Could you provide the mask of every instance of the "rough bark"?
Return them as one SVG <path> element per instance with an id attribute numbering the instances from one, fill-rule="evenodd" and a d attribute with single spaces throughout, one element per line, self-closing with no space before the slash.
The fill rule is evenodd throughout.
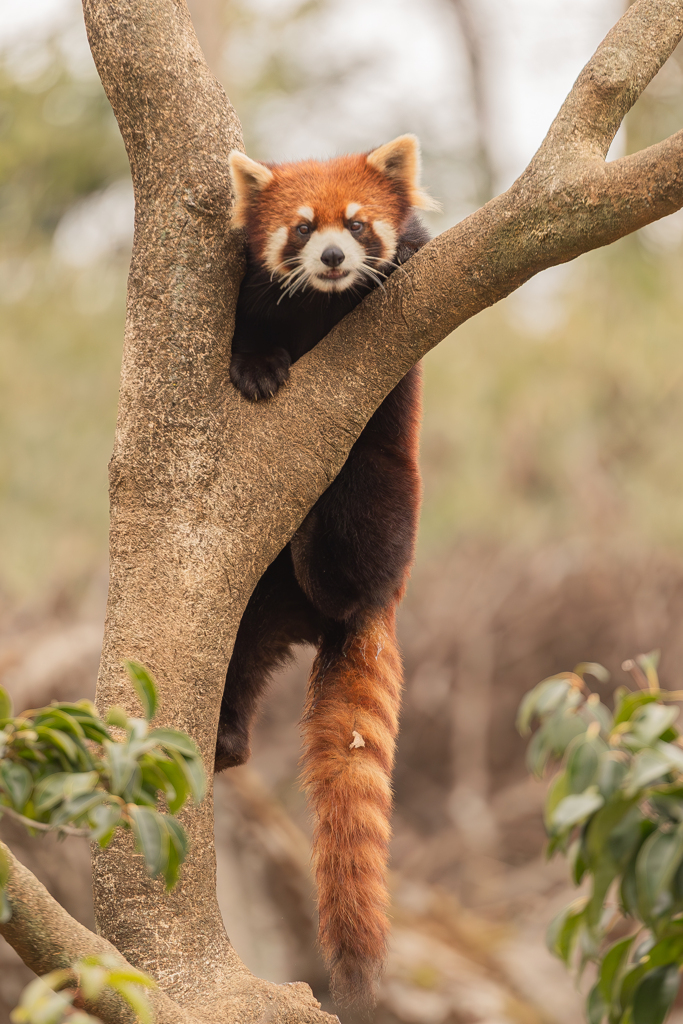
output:
<path id="1" fill-rule="evenodd" d="M 271 402 L 249 405 L 231 386 L 227 375 L 234 304 L 243 264 L 240 237 L 229 233 L 230 193 L 226 155 L 241 144 L 240 125 L 222 90 L 205 65 L 183 0 L 83 0 L 92 51 L 129 153 L 136 197 L 136 228 L 130 275 L 118 421 L 111 465 L 110 591 L 97 697 L 102 708 L 114 703 L 135 707 L 121 660 L 135 657 L 151 668 L 159 684 L 161 704 L 158 720 L 191 732 L 210 772 L 225 671 L 241 613 L 256 581 L 339 470 L 353 442 L 381 400 L 415 362 L 468 318 L 506 295 L 538 271 L 608 243 L 683 206 L 683 132 L 643 152 L 606 165 L 604 157 L 624 115 L 683 35 L 683 0 L 638 0 L 611 32 L 581 75 L 529 167 L 507 192 L 430 243 L 293 368 L 289 384 Z M 125 837 L 95 859 L 95 903 L 99 930 L 129 962 L 152 973 L 171 1002 L 158 1009 L 159 1024 L 189 1017 L 197 1021 L 323 1021 L 306 986 L 273 986 L 252 977 L 239 960 L 226 937 L 216 901 L 212 795 L 184 817 L 193 845 L 179 885 L 169 894 L 146 876 Z M 25 961 L 43 970 L 43 960 L 30 948 Z"/>

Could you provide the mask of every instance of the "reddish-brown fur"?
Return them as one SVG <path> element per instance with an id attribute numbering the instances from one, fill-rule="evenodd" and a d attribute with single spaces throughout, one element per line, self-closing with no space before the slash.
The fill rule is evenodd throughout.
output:
<path id="1" fill-rule="evenodd" d="M 385 878 L 390 833 L 391 781 L 401 688 L 401 664 L 395 638 L 395 606 L 377 611 L 349 641 L 340 657 L 327 664 L 324 651 L 315 660 L 303 722 L 305 748 L 302 781 L 315 812 L 314 861 L 318 891 L 320 942 L 332 975 L 332 991 L 338 1000 L 367 1004 L 384 962 L 389 925 L 386 915 L 388 900 Z"/>
<path id="2" fill-rule="evenodd" d="M 350 201 L 360 204 L 368 221 L 383 219 L 398 227 L 405 219 L 411 208 L 411 193 L 407 183 L 389 179 L 368 164 L 365 155 L 349 155 L 326 161 L 305 160 L 294 164 L 268 165 L 273 174 L 272 182 L 253 196 L 247 209 L 239 211 L 255 255 L 262 256 L 270 234 L 282 225 L 295 224 L 302 220 L 296 211 L 303 206 L 310 206 L 317 212 L 320 228 L 344 223 L 346 207 Z"/>
<path id="3" fill-rule="evenodd" d="M 369 1005 L 385 956 L 388 930 L 385 874 L 390 833 L 391 777 L 400 703 L 401 665 L 395 638 L 395 616 L 412 560 L 421 495 L 417 459 L 420 410 L 420 369 L 414 366 L 383 401 L 354 444 L 340 473 L 318 500 L 290 542 L 263 574 L 245 610 L 228 670 L 217 739 L 216 770 L 245 762 L 249 754 L 249 733 L 260 696 L 273 669 L 287 659 L 293 644 L 306 642 L 318 645 L 303 722 L 304 745 L 303 779 L 316 819 L 314 854 L 319 897 L 320 941 L 332 971 L 333 991 L 337 1000 Z M 318 343 L 377 283 L 402 264 L 429 239 L 413 208 L 434 206 L 419 186 L 419 146 L 413 136 L 403 136 L 368 154 L 281 165 L 264 165 L 233 152 L 230 162 L 237 199 L 234 223 L 246 229 L 249 260 L 237 307 L 230 374 L 233 383 L 249 401 L 267 400 L 287 381 L 289 365 Z"/>

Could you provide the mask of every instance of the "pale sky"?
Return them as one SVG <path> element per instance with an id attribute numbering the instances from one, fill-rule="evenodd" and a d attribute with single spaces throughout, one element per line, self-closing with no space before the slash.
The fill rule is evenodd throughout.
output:
<path id="1" fill-rule="evenodd" d="M 276 45 L 301 58 L 303 66 L 329 76 L 336 68 L 345 69 L 338 93 L 313 89 L 306 97 L 272 93 L 259 103 L 245 126 L 258 158 L 282 160 L 366 149 L 404 131 L 417 131 L 432 156 L 430 184 L 432 193 L 444 202 L 444 216 L 431 226 L 438 231 L 467 213 L 450 186 L 452 174 L 448 154 L 456 140 L 471 131 L 471 118 L 457 28 L 448 0 L 336 0 L 310 21 L 287 26 L 286 15 L 294 0 L 250 0 L 254 10 L 282 11 L 283 23 L 273 26 L 271 40 L 260 31 L 228 40 L 226 55 L 234 80 L 247 82 Z M 537 148 L 581 68 L 625 8 L 627 0 L 476 0 L 475 11 L 484 37 L 489 87 L 490 141 L 497 168 L 497 189 L 504 190 L 523 169 Z M 85 71 L 90 60 L 77 0 L 2 0 L 0 7 L 0 47 L 22 61 L 21 50 L 69 22 L 76 24 L 68 39 L 69 51 Z M 553 268 L 525 286 L 508 304 L 524 318 L 530 310 L 540 331 L 551 325 L 560 306 L 556 300 L 567 282 L 567 268 Z M 88 210 L 73 210 L 59 237 L 65 250 L 89 251 L 77 229 Z M 131 198 L 106 194 L 94 198 L 111 206 L 118 197 L 123 231 L 132 219 Z M 100 206 L 91 212 L 102 222 Z M 447 158 L 438 163 L 440 147 Z"/>
<path id="2" fill-rule="evenodd" d="M 522 170 L 542 139 L 569 88 L 593 50 L 625 8 L 625 0 L 476 0 L 475 10 L 487 39 L 487 49 L 491 57 L 491 119 L 502 188 Z M 372 135 L 374 110 L 378 121 L 382 119 L 384 99 L 396 103 L 397 92 L 408 111 L 420 103 L 434 110 L 444 103 L 445 83 L 453 77 L 453 63 L 461 59 L 453 49 L 453 35 L 442 28 L 447 6 L 436 0 L 338 0 L 330 9 L 327 25 L 334 46 L 347 53 L 356 46 L 361 57 L 378 53 L 378 73 L 372 87 L 376 102 L 364 109 L 350 97 L 347 110 L 356 123 L 367 121 L 366 131 Z M 74 10 L 74 0 L 2 0 L 0 7 L 0 44 L 5 48 L 24 39 L 44 36 L 56 27 Z M 304 41 L 301 58 L 308 62 L 319 56 L 329 61 L 330 48 Z M 251 0 L 255 8 L 287 11 L 292 5 L 290 0 Z M 311 125 L 318 139 L 333 134 L 336 127 L 321 120 Z M 297 147 L 296 133 L 289 129 L 287 139 L 294 151 Z M 302 155 L 300 151 L 282 156 Z"/>

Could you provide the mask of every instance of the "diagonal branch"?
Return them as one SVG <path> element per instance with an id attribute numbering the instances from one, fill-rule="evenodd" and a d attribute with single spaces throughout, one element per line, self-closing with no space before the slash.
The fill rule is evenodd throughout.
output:
<path id="1" fill-rule="evenodd" d="M 40 975 L 56 969 L 69 969 L 78 959 L 91 955 L 106 955 L 119 961 L 122 966 L 130 966 L 120 954 L 109 942 L 92 932 L 69 915 L 30 871 L 15 858 L 7 846 L 0 842 L 0 848 L 10 864 L 9 878 L 5 891 L 12 913 L 10 920 L 0 925 L 0 933 L 19 955 L 27 966 Z M 135 1024 L 136 1016 L 128 1004 L 111 990 L 105 990 L 97 1000 L 87 1004 L 86 1009 L 99 1017 L 106 1024 Z M 148 990 L 148 997 L 153 1007 L 157 1024 L 190 1024 L 190 1020 L 180 1008 L 159 989 Z"/>

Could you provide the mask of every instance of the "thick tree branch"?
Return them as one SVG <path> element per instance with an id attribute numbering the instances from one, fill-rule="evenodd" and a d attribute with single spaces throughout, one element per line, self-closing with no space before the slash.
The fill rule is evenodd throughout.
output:
<path id="1" fill-rule="evenodd" d="M 611 165 L 603 159 L 623 115 L 683 35 L 683 0 L 637 0 L 589 62 L 529 167 L 507 192 L 429 244 L 294 367 L 290 382 L 271 402 L 252 407 L 232 389 L 227 374 L 233 309 L 242 268 L 241 238 L 228 230 L 230 197 L 226 158 L 231 148 L 241 145 L 238 119 L 202 59 L 183 0 L 85 0 L 84 8 L 93 54 L 128 147 L 136 195 L 136 230 L 130 276 L 118 422 L 111 472 L 110 592 L 98 692 L 99 705 L 134 704 L 121 659 L 138 658 L 155 672 L 161 695 L 159 724 L 173 724 L 193 734 L 211 771 L 219 706 L 231 647 L 243 609 L 255 582 L 341 467 L 353 442 L 382 399 L 415 362 L 468 318 L 503 297 L 539 271 L 607 243 L 683 205 L 683 135 Z M 100 930 L 132 964 L 150 971 L 173 1000 L 200 1019 L 257 1021 L 269 1005 L 278 1011 L 272 1020 L 323 1020 L 305 991 L 267 986 L 246 972 L 227 940 L 216 901 L 211 793 L 200 807 L 183 816 L 193 845 L 179 885 L 169 894 L 146 876 L 125 838 L 95 858 L 95 905 Z M 298 1017 L 278 1008 L 296 995 Z"/>
<path id="2" fill-rule="evenodd" d="M 45 974 L 52 970 L 70 968 L 79 958 L 95 955 L 105 955 L 115 958 L 124 966 L 130 966 L 111 944 L 73 919 L 49 893 L 33 874 L 15 858 L 7 846 L 0 841 L 0 846 L 10 865 L 10 872 L 6 893 L 12 912 L 10 920 L 0 926 L 0 933 L 21 957 L 25 964 L 38 974 Z M 109 989 L 96 1002 L 88 1003 L 87 1009 L 108 1024 L 135 1024 L 136 1016 L 128 1005 L 116 994 Z M 170 1024 L 190 1024 L 189 1018 L 160 990 L 147 990 L 158 1021 Z"/>

